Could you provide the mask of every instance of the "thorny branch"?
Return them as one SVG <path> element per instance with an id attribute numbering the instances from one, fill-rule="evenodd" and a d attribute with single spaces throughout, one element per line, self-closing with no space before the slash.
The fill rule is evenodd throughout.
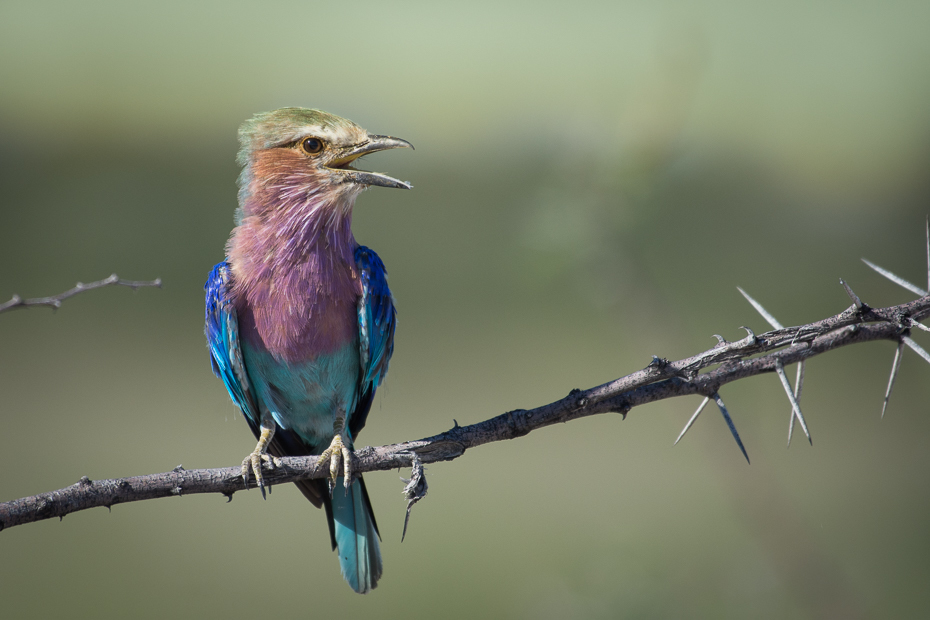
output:
<path id="1" fill-rule="evenodd" d="M 751 297 L 742 292 L 775 329 L 758 336 L 746 327 L 747 337 L 732 343 L 717 335 L 718 345 L 684 360 L 670 361 L 656 357 L 644 369 L 587 390 L 574 389 L 562 399 L 533 409 L 511 411 L 472 425 L 454 427 L 443 433 L 418 440 L 377 447 L 365 447 L 354 452 L 356 473 L 411 467 L 413 474 L 403 492 L 410 508 L 426 494 L 427 486 L 422 464 L 452 460 L 464 454 L 467 449 L 491 442 L 513 439 L 547 426 L 597 414 L 615 412 L 625 416 L 633 407 L 669 398 L 690 395 L 706 397 L 684 428 L 683 436 L 711 398 L 716 402 L 744 456 L 746 452 L 719 392 L 722 386 L 734 381 L 766 373 L 777 373 L 791 404 L 790 430 L 796 419 L 810 439 L 798 400 L 803 372 L 800 368 L 793 392 L 783 367 L 849 345 L 879 340 L 896 341 L 898 348 L 882 411 L 887 403 L 905 345 L 930 362 L 930 355 L 910 337 L 911 329 L 929 330 L 919 322 L 930 317 L 930 293 L 907 283 L 921 298 L 889 308 L 872 308 L 861 300 L 846 283 L 841 281 L 854 304 L 837 315 L 806 325 L 784 328 Z M 216 469 L 184 470 L 180 465 L 170 472 L 118 479 L 92 481 L 86 477 L 66 488 L 0 504 L 0 529 L 65 515 L 84 509 L 155 498 L 204 493 L 222 493 L 230 499 L 236 491 L 256 487 L 253 479 L 243 482 L 240 465 Z M 318 465 L 316 456 L 281 458 L 281 467 L 266 469 L 265 485 L 329 476 L 328 464 Z M 878 268 L 879 273 L 908 288 L 899 277 Z M 928 262 L 930 258 L 930 227 L 928 223 Z"/>
<path id="2" fill-rule="evenodd" d="M 468 449 L 487 443 L 517 438 L 539 428 L 609 411 L 626 415 L 633 407 L 676 396 L 699 395 L 713 398 L 724 384 L 776 370 L 778 366 L 796 363 L 844 346 L 878 340 L 901 341 L 909 332 L 911 322 L 930 317 L 930 295 L 915 301 L 883 309 L 851 307 L 834 317 L 806 325 L 775 330 L 756 336 L 752 332 L 737 342 L 720 341 L 715 347 L 689 358 L 671 362 L 656 357 L 646 368 L 611 382 L 585 390 L 574 390 L 558 401 L 529 410 L 514 410 L 470 426 L 456 426 L 443 433 L 415 441 L 356 450 L 355 469 L 358 473 L 412 467 L 416 461 L 423 464 L 456 459 Z M 221 493 L 227 496 L 245 488 L 240 465 L 216 469 L 185 470 L 179 466 L 170 472 L 118 479 L 92 481 L 85 477 L 67 488 L 0 504 L 0 525 L 4 528 L 64 515 L 84 509 L 155 498 L 202 493 Z M 265 472 L 265 484 L 280 484 L 306 478 L 326 478 L 329 464 L 317 465 L 317 457 L 283 457 L 283 467 Z M 718 367 L 703 373 L 698 372 L 713 365 Z M 247 488 L 255 488 L 254 480 L 250 479 Z"/>
<path id="3" fill-rule="evenodd" d="M 62 301 L 85 291 L 102 288 L 109 286 L 124 286 L 135 290 L 142 287 L 161 287 L 162 282 L 160 278 L 150 281 L 133 281 L 120 279 L 115 273 L 102 280 L 85 284 L 78 281 L 75 287 L 57 295 L 46 297 L 27 299 L 23 299 L 19 296 L 14 294 L 10 300 L 0 305 L 0 313 L 19 308 L 38 306 L 45 306 L 57 309 L 61 307 Z"/>

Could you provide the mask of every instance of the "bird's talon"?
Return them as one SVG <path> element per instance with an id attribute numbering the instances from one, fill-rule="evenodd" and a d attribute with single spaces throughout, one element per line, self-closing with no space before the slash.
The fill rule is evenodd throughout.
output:
<path id="1" fill-rule="evenodd" d="M 263 463 L 269 469 L 273 469 L 276 467 L 282 467 L 283 464 L 280 458 L 256 450 L 243 459 L 241 470 L 242 477 L 247 488 L 251 472 L 254 477 L 257 485 L 262 491 L 264 498 L 265 492 L 264 478 L 261 472 Z"/>
<path id="2" fill-rule="evenodd" d="M 341 435 L 336 434 L 333 439 L 330 446 L 322 453 L 318 460 L 318 464 L 322 464 L 329 460 L 330 484 L 331 487 L 335 486 L 336 481 L 339 475 L 344 475 L 344 486 L 347 490 L 352 481 L 352 463 L 354 456 L 352 450 L 347 447 Z"/>
<path id="3" fill-rule="evenodd" d="M 341 454 L 339 452 L 335 452 L 331 455 L 330 464 L 330 476 L 334 483 L 338 477 Z"/>
<path id="4" fill-rule="evenodd" d="M 354 479 L 353 474 L 354 466 L 353 468 L 354 453 L 347 448 L 343 446 L 342 451 L 344 474 L 344 485 L 346 493 L 348 496 L 348 491 Z"/>

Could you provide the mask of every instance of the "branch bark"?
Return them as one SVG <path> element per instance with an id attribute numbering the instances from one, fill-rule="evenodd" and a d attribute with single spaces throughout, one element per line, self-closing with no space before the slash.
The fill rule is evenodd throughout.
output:
<path id="1" fill-rule="evenodd" d="M 673 397 L 692 395 L 714 396 L 724 384 L 776 370 L 777 366 L 789 365 L 849 345 L 884 339 L 913 346 L 908 334 L 918 322 L 930 316 L 930 294 L 913 302 L 875 310 L 854 297 L 856 303 L 841 313 L 818 322 L 770 331 L 758 336 L 747 328 L 748 336 L 736 342 L 720 341 L 716 346 L 694 356 L 673 362 L 656 357 L 646 368 L 588 390 L 574 390 L 560 400 L 532 409 L 510 411 L 471 426 L 455 426 L 446 432 L 419 440 L 356 450 L 356 473 L 412 467 L 415 475 L 405 491 L 410 505 L 425 495 L 426 486 L 421 464 L 457 459 L 468 449 L 495 441 L 515 439 L 542 427 L 611 411 L 625 415 L 636 406 Z M 230 499 L 236 491 L 255 487 L 254 481 L 243 482 L 240 465 L 216 469 L 185 470 L 180 466 L 169 472 L 127 478 L 91 481 L 86 476 L 70 487 L 0 504 L 0 529 L 66 515 L 80 510 L 154 498 L 203 493 L 222 493 Z M 328 466 L 317 466 L 317 457 L 284 457 L 282 467 L 265 472 L 265 485 L 328 477 Z"/>

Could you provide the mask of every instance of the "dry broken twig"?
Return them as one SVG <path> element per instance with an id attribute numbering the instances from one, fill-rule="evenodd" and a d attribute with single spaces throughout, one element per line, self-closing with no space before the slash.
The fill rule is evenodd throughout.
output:
<path id="1" fill-rule="evenodd" d="M 686 425 L 678 439 L 685 434 L 709 400 L 714 399 L 747 461 L 748 456 L 718 390 L 727 383 L 765 373 L 776 373 L 790 398 L 791 410 L 789 437 L 796 419 L 810 438 L 799 404 L 804 369 L 800 369 L 793 392 L 783 367 L 847 345 L 878 340 L 896 341 L 899 346 L 885 398 L 886 406 L 905 345 L 930 362 L 930 355 L 909 337 L 912 328 L 927 329 L 920 321 L 930 317 L 930 296 L 923 290 L 919 299 L 887 308 L 872 308 L 861 300 L 846 283 L 841 281 L 854 304 L 837 315 L 806 325 L 785 328 L 743 291 L 744 295 L 776 329 L 757 336 L 746 327 L 747 337 L 732 343 L 717 335 L 718 345 L 692 357 L 672 362 L 656 357 L 646 368 L 602 385 L 585 390 L 574 390 L 558 401 L 529 410 L 515 410 L 469 426 L 458 426 L 440 434 L 415 441 L 356 450 L 354 470 L 359 473 L 412 467 L 414 473 L 403 491 L 409 508 L 426 494 L 427 487 L 422 464 L 452 460 L 462 455 L 467 449 L 491 442 L 517 438 L 539 428 L 596 414 L 615 412 L 625 416 L 635 406 L 677 396 L 704 395 L 704 401 Z M 240 465 L 217 469 L 184 470 L 180 465 L 171 472 L 118 479 L 92 481 L 85 477 L 71 487 L 0 504 L 0 529 L 68 514 L 85 509 L 147 499 L 202 493 L 221 493 L 231 499 L 234 492 L 255 486 L 253 479 L 243 482 Z M 328 465 L 317 465 L 317 456 L 281 458 L 282 466 L 267 469 L 265 485 L 328 477 Z M 879 272 L 897 282 L 902 279 L 879 268 Z M 930 249 L 930 227 L 928 223 L 928 245 Z"/>
<path id="2" fill-rule="evenodd" d="M 102 288 L 109 286 L 124 286 L 135 290 L 142 287 L 161 287 L 162 282 L 160 278 L 150 281 L 133 281 L 120 279 L 115 273 L 105 279 L 85 284 L 80 282 L 73 288 L 54 296 L 28 299 L 23 299 L 19 296 L 14 294 L 10 300 L 0 305 L 0 313 L 19 308 L 39 306 L 45 306 L 57 309 L 61 307 L 62 301 L 85 291 Z"/>

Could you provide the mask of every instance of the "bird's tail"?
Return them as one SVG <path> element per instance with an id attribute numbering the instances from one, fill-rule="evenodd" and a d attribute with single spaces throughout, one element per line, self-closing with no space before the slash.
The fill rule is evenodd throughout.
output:
<path id="1" fill-rule="evenodd" d="M 343 577 L 356 592 L 365 593 L 376 587 L 382 573 L 382 564 L 377 527 L 363 479 L 359 477 L 352 485 L 347 494 L 343 484 L 343 477 L 339 477 L 333 492 L 331 501 L 334 524 L 334 535 Z"/>

